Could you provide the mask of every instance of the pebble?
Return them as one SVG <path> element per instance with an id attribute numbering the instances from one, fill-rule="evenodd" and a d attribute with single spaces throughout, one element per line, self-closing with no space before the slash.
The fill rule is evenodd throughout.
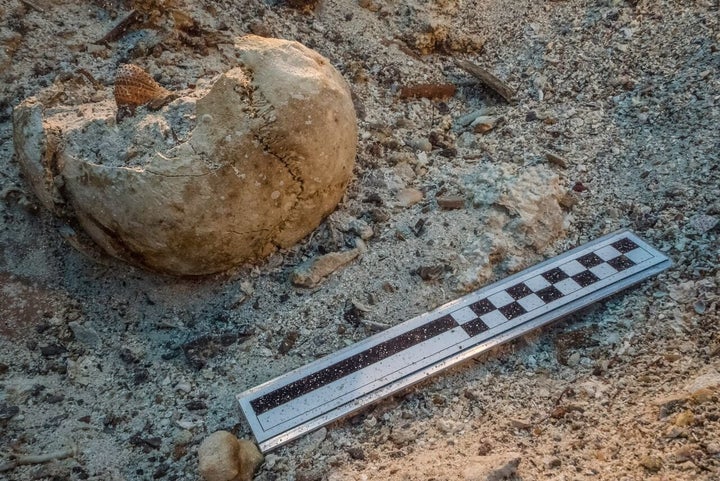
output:
<path id="1" fill-rule="evenodd" d="M 478 117 L 482 116 L 487 112 L 483 109 L 479 109 L 481 110 L 476 110 L 470 113 L 457 118 L 455 121 L 456 125 L 460 127 L 466 127 L 472 124 Z"/>
<path id="2" fill-rule="evenodd" d="M 297 286 L 310 288 L 318 285 L 328 276 L 343 266 L 347 264 L 359 256 L 366 249 L 363 241 L 358 239 L 356 248 L 346 251 L 330 253 L 313 258 L 296 267 L 291 274 L 290 279 L 293 284 Z"/>
<path id="3" fill-rule="evenodd" d="M 406 208 L 416 204 L 422 200 L 424 196 L 422 192 L 417 189 L 411 188 L 406 188 L 399 191 L 397 195 L 397 200 L 399 205 Z"/>
<path id="4" fill-rule="evenodd" d="M 641 458 L 639 464 L 646 469 L 651 472 L 658 472 L 662 468 L 663 464 L 661 457 L 648 455 Z"/>
<path id="5" fill-rule="evenodd" d="M 4 403 L 0 405 L 0 420 L 8 420 L 18 415 L 20 411 L 19 407 L 15 405 L 8 405 Z"/>
<path id="6" fill-rule="evenodd" d="M 694 216 L 690 221 L 690 224 L 698 233 L 703 234 L 711 230 L 717 226 L 720 221 L 719 217 L 703 214 Z"/>
<path id="7" fill-rule="evenodd" d="M 414 150 L 424 152 L 430 152 L 432 149 L 432 145 L 430 141 L 426 138 L 421 138 L 419 139 L 410 139 L 406 141 L 406 145 Z"/>
<path id="8" fill-rule="evenodd" d="M 444 210 L 450 210 L 463 209 L 465 206 L 465 198 L 461 196 L 451 196 L 441 196 L 436 198 L 439 207 Z"/>
<path id="9" fill-rule="evenodd" d="M 101 344 L 101 339 L 98 333 L 92 327 L 89 323 L 81 324 L 75 321 L 70 321 L 68 325 L 72 331 L 74 336 L 77 341 L 89 347 L 97 347 Z"/>
<path id="10" fill-rule="evenodd" d="M 254 473 L 264 459 L 254 443 L 246 440 L 239 440 L 232 434 L 226 431 L 217 431 L 206 438 L 199 447 L 198 452 L 199 471 L 202 478 L 206 481 L 250 481 Z"/>
<path id="11" fill-rule="evenodd" d="M 470 127 L 472 127 L 474 132 L 479 133 L 486 133 L 494 129 L 496 125 L 500 119 L 496 117 L 490 116 L 479 116 L 471 123 Z"/>
<path id="12" fill-rule="evenodd" d="M 686 389 L 688 392 L 693 393 L 702 389 L 710 389 L 715 388 L 720 386 L 720 372 L 714 370 L 710 372 L 700 376 L 694 379 L 688 385 Z"/>
<path id="13" fill-rule="evenodd" d="M 346 451 L 351 458 L 355 460 L 365 460 L 366 458 L 365 454 L 362 448 L 360 447 L 351 447 L 346 449 Z"/>
<path id="14" fill-rule="evenodd" d="M 691 410 L 687 409 L 682 412 L 675 417 L 675 426 L 682 427 L 690 426 L 695 424 L 695 416 Z"/>
<path id="15" fill-rule="evenodd" d="M 191 383 L 183 382 L 179 382 L 174 388 L 174 390 L 182 392 L 187 393 L 191 392 L 192 388 L 193 387 L 189 384 Z"/>
<path id="16" fill-rule="evenodd" d="M 548 162 L 562 168 L 567 168 L 567 161 L 562 157 L 556 154 L 549 152 L 545 152 L 545 156 Z"/>

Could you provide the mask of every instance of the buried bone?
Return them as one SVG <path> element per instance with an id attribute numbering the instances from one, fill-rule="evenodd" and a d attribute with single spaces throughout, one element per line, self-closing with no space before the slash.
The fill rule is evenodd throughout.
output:
<path id="1" fill-rule="evenodd" d="M 242 263 L 263 258 L 276 249 L 289 247 L 312 231 L 338 204 L 352 175 L 357 141 L 357 123 L 348 85 L 324 57 L 296 42 L 248 36 L 237 39 L 235 47 L 241 65 L 225 72 L 213 82 L 190 91 L 173 91 L 171 101 L 154 112 L 149 111 L 155 98 L 165 100 L 172 95 L 134 67 L 121 67 L 115 93 L 118 105 L 136 108 L 135 114 L 117 122 L 114 99 L 52 107 L 43 103 L 41 95 L 25 100 L 13 111 L 14 141 L 19 162 L 43 206 L 58 214 L 76 220 L 96 243 L 113 256 L 150 269 L 178 275 L 198 275 L 223 271 Z"/>

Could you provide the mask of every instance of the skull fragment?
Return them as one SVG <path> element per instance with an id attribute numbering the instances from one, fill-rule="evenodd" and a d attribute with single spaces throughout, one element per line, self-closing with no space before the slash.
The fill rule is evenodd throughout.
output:
<path id="1" fill-rule="evenodd" d="M 239 63 L 206 86 L 187 92 L 176 92 L 154 112 L 147 106 L 133 109 L 130 116 L 116 121 L 117 109 L 111 95 L 89 101 L 79 94 L 58 105 L 57 96 L 46 94 L 27 99 L 15 109 L 13 118 L 15 150 L 24 172 L 42 204 L 53 212 L 76 219 L 92 239 L 111 255 L 157 271 L 180 275 L 197 275 L 218 272 L 265 256 L 278 248 L 287 248 L 310 233 L 338 205 L 351 178 L 357 143 L 357 123 L 348 85 L 325 57 L 295 42 L 249 36 L 237 39 L 235 46 Z"/>

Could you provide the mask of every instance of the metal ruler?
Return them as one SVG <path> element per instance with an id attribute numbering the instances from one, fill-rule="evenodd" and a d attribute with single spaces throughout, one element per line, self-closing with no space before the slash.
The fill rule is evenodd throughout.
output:
<path id="1" fill-rule="evenodd" d="M 604 298 L 667 269 L 671 264 L 669 258 L 626 229 L 588 243 L 372 336 L 362 341 L 242 393 L 237 398 L 262 451 L 266 452 L 361 408 L 372 402 L 395 393 L 438 372 Z"/>

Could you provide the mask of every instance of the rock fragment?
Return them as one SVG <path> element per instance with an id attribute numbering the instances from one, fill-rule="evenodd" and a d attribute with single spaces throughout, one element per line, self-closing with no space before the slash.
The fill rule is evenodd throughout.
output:
<path id="1" fill-rule="evenodd" d="M 397 197 L 397 201 L 399 206 L 406 207 L 410 207 L 420 202 L 423 198 L 423 193 L 417 189 L 411 188 L 406 188 L 398 192 Z"/>
<path id="2" fill-rule="evenodd" d="M 341 267 L 355 259 L 365 250 L 365 246 L 363 242 L 358 240 L 356 248 L 347 251 L 330 253 L 312 259 L 298 266 L 291 274 L 291 281 L 294 285 L 302 287 L 314 287 L 321 283 L 323 279 Z"/>
<path id="3" fill-rule="evenodd" d="M 253 442 L 245 440 L 239 440 L 233 435 L 226 431 L 217 431 L 204 440 L 198 449 L 199 471 L 202 478 L 206 481 L 250 481 L 255 471 L 263 461 L 263 457 Z"/>

